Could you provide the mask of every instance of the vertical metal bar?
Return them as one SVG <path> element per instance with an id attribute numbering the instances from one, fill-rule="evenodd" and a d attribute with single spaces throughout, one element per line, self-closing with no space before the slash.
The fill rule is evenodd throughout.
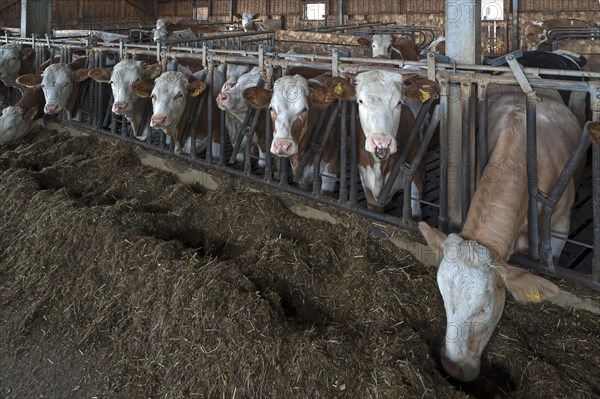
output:
<path id="1" fill-rule="evenodd" d="M 440 141 L 439 158 L 440 156 L 439 189 L 439 205 L 438 228 L 444 232 L 448 232 L 449 225 L 448 216 L 448 140 L 448 123 L 447 119 L 448 115 L 448 81 L 441 78 L 440 83 Z"/>
<path id="2" fill-rule="evenodd" d="M 526 116 L 527 138 L 527 168 L 528 190 L 528 229 L 529 249 L 530 257 L 534 259 L 539 259 L 539 254 L 538 242 L 539 236 L 537 196 L 537 150 L 536 146 L 537 140 L 537 125 L 536 116 L 537 100 L 530 96 L 526 96 Z M 544 243 L 544 245 L 549 245 L 549 243 Z"/>
<path id="3" fill-rule="evenodd" d="M 518 21 L 518 0 L 512 0 L 512 10 L 511 33 L 511 46 L 509 52 L 515 51 L 519 48 Z"/>
<path id="4" fill-rule="evenodd" d="M 461 146 L 462 160 L 460 169 L 461 171 L 460 177 L 461 187 L 461 225 L 464 224 L 469 208 L 471 196 L 471 156 L 470 123 L 470 103 L 471 99 L 470 92 L 471 83 L 462 83 L 463 95 L 461 96 L 462 108 L 462 123 Z"/>
<path id="5" fill-rule="evenodd" d="M 477 152 L 478 166 L 478 173 L 480 177 L 483 176 L 483 173 L 488 161 L 488 136 L 487 125 L 488 121 L 487 108 L 488 103 L 487 88 L 487 84 L 480 84 L 478 90 L 479 100 L 479 107 L 478 118 L 479 118 L 477 142 L 478 148 Z"/>
<path id="6" fill-rule="evenodd" d="M 600 284 L 600 144 L 596 144 L 594 143 L 592 148 L 593 160 L 592 159 L 593 177 L 593 245 L 592 268 L 592 284 L 598 287 Z"/>
<path id="7" fill-rule="evenodd" d="M 212 148 L 212 117 L 213 95 L 214 75 L 215 71 L 214 64 L 212 57 L 209 57 L 208 64 L 208 73 L 207 77 L 209 84 L 208 90 L 207 119 L 207 137 L 206 158 L 207 162 L 212 163 L 213 159 Z"/>
<path id="8" fill-rule="evenodd" d="M 225 127 L 225 112 L 221 109 L 219 113 L 220 125 L 220 152 L 219 156 L 218 165 L 221 167 L 225 166 L 225 134 L 226 136 Z M 211 102 L 212 97 L 211 97 L 208 102 Z M 250 146 L 250 144 L 247 145 Z"/>
<path id="9" fill-rule="evenodd" d="M 265 177 L 266 181 L 270 183 L 272 180 L 271 156 L 270 147 L 272 139 L 272 131 L 271 116 L 267 109 L 265 113 L 265 157 Z M 269 85 L 268 81 L 266 85 Z"/>
<path id="10" fill-rule="evenodd" d="M 351 155 L 350 174 L 350 190 L 349 201 L 351 206 L 357 206 L 357 172 L 358 154 L 357 127 L 357 105 L 354 101 L 350 105 L 351 109 L 350 124 L 350 150 Z"/>
<path id="11" fill-rule="evenodd" d="M 340 178 L 339 195 L 338 199 L 340 204 L 344 204 L 346 202 L 348 193 L 347 182 L 347 121 L 347 117 L 348 101 L 343 101 L 341 106 L 342 106 L 340 119 L 340 154 L 339 177 Z"/>

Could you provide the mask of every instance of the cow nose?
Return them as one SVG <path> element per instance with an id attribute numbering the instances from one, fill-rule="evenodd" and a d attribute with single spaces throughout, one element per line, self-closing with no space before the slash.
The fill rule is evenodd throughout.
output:
<path id="1" fill-rule="evenodd" d="M 229 96 L 228 95 L 224 93 L 220 93 L 217 98 L 217 102 L 222 105 L 227 101 Z"/>
<path id="2" fill-rule="evenodd" d="M 468 363 L 459 364 L 451 360 L 445 356 L 441 356 L 441 362 L 444 369 L 451 377 L 457 380 L 464 382 L 468 382 L 474 380 L 479 374 L 479 366 Z"/>
<path id="3" fill-rule="evenodd" d="M 151 121 L 151 126 L 154 127 L 159 127 L 164 126 L 167 117 L 165 116 L 159 115 L 157 116 L 152 116 Z"/>
<path id="4" fill-rule="evenodd" d="M 388 159 L 389 155 L 396 152 L 396 141 L 392 137 L 385 135 L 373 135 L 371 139 L 372 152 L 376 155 L 376 157 L 382 160 Z"/>
<path id="5" fill-rule="evenodd" d="M 53 114 L 58 113 L 61 109 L 61 107 L 57 104 L 46 104 L 44 108 L 44 112 L 47 114 Z"/>
<path id="6" fill-rule="evenodd" d="M 273 141 L 271 149 L 271 152 L 276 155 L 281 156 L 288 156 L 292 155 L 293 143 L 291 140 L 285 139 L 278 139 Z"/>
<path id="7" fill-rule="evenodd" d="M 127 102 L 116 102 L 115 104 L 114 102 L 113 110 L 114 112 L 119 113 L 127 110 L 129 105 Z"/>

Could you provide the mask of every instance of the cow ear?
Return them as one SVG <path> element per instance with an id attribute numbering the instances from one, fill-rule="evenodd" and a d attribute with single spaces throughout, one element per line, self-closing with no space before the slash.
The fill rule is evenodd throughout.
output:
<path id="1" fill-rule="evenodd" d="M 81 69 L 86 67 L 87 61 L 87 57 L 85 56 L 84 56 L 77 58 L 78 59 L 72 61 L 68 64 L 69 66 L 72 70 L 76 70 Z"/>
<path id="2" fill-rule="evenodd" d="M 355 87 L 347 79 L 340 77 L 331 77 L 326 80 L 325 85 L 330 92 L 338 99 L 345 100 L 354 99 L 356 95 Z"/>
<path id="3" fill-rule="evenodd" d="M 337 98 L 332 92 L 325 87 L 315 87 L 310 89 L 310 97 L 311 101 L 310 102 L 320 109 L 324 109 L 331 105 Z"/>
<path id="4" fill-rule="evenodd" d="M 20 51 L 20 57 L 22 61 L 28 58 L 34 54 L 34 50 L 31 48 L 25 48 Z"/>
<path id="5" fill-rule="evenodd" d="M 505 262 L 496 260 L 492 266 L 492 270 L 496 275 L 503 282 L 507 289 L 519 303 L 541 302 L 552 298 L 556 296 L 560 289 L 553 283 L 541 277 L 535 275 L 521 268 L 509 265 Z"/>
<path id="6" fill-rule="evenodd" d="M 74 76 L 75 82 L 82 82 L 88 79 L 89 77 L 89 69 L 84 68 L 82 69 L 78 69 L 74 71 Z"/>
<path id="7" fill-rule="evenodd" d="M 591 121 L 586 124 L 585 128 L 586 128 L 591 139 L 595 144 L 600 144 L 600 122 L 593 122 Z"/>
<path id="8" fill-rule="evenodd" d="M 33 74 L 28 74 L 26 75 L 22 75 L 17 78 L 16 82 L 21 85 L 27 87 L 34 88 L 40 86 L 42 82 L 42 77 L 41 75 Z"/>
<path id="9" fill-rule="evenodd" d="M 101 67 L 103 68 L 94 68 L 89 70 L 88 72 L 88 76 L 92 79 L 97 82 L 109 82 L 111 77 L 111 75 L 110 71 L 106 68 Z"/>
<path id="10" fill-rule="evenodd" d="M 357 41 L 360 46 L 361 47 L 365 48 L 370 48 L 371 46 L 372 41 L 370 39 L 363 37 L 359 37 L 357 40 Z"/>
<path id="11" fill-rule="evenodd" d="M 207 87 L 205 83 L 198 80 L 194 80 L 188 84 L 188 95 L 194 97 L 198 96 L 199 95 L 203 92 L 205 91 L 206 87 Z"/>
<path id="12" fill-rule="evenodd" d="M 258 12 L 256 15 L 255 13 L 252 17 L 253 19 L 257 19 L 260 15 Z"/>
<path id="13" fill-rule="evenodd" d="M 142 72 L 142 79 L 145 80 L 153 80 L 160 76 L 162 72 L 162 65 L 159 63 L 155 63 L 144 68 Z"/>
<path id="14" fill-rule="evenodd" d="M 272 94 L 269 90 L 256 86 L 245 89 L 242 94 L 244 99 L 248 105 L 258 109 L 262 109 L 266 108 L 270 103 Z"/>
<path id="15" fill-rule="evenodd" d="M 132 90 L 138 97 L 145 98 L 149 97 L 154 85 L 148 81 L 140 80 L 135 82 L 131 85 Z"/>
<path id="16" fill-rule="evenodd" d="M 242 19 L 242 15 L 239 13 L 238 13 L 234 15 L 237 19 Z"/>
<path id="17" fill-rule="evenodd" d="M 425 78 L 413 78 L 404 80 L 403 95 L 417 100 L 421 102 L 425 102 L 433 95 L 438 92 L 437 82 L 429 80 Z"/>
<path id="18" fill-rule="evenodd" d="M 429 226 L 426 222 L 422 221 L 418 225 L 419 229 L 421 233 L 425 239 L 429 247 L 438 255 L 443 255 L 443 246 L 448 236 L 436 228 Z"/>

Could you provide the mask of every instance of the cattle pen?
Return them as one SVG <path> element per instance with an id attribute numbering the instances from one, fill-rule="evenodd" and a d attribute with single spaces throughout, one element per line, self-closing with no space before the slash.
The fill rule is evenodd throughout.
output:
<path id="1" fill-rule="evenodd" d="M 585 0 L 503 1 L 500 15 L 495 1 L 371 2 L 354 1 L 146 0 L 112 2 L 95 21 L 81 0 L 67 0 L 72 9 L 58 8 L 51 0 L 40 23 L 53 29 L 20 35 L 6 25 L 0 49 L 15 49 L 24 62 L 14 85 L 2 70 L 0 100 L 7 116 L 33 91 L 44 92 L 43 123 L 20 141 L 3 144 L 0 122 L 0 187 L 6 207 L 0 213 L 4 237 L 0 237 L 0 331 L 10 343 L 0 349 L 0 390 L 7 398 L 73 392 L 102 397 L 257 397 L 339 398 L 444 397 L 453 398 L 600 397 L 598 320 L 600 295 L 600 89 L 599 3 Z M 473 208 L 491 215 L 477 226 L 483 231 L 516 197 L 527 234 L 517 225 L 505 260 L 501 242 L 486 243 L 494 287 L 462 294 L 450 312 L 449 289 L 477 286 L 476 278 L 444 286 L 442 266 L 457 263 L 452 240 L 478 244 L 462 227 L 474 225 Z M 401 134 L 390 139 L 371 132 L 370 90 L 375 87 L 375 98 L 394 99 L 376 106 L 399 120 Z M 47 93 L 47 69 L 68 67 L 67 105 L 53 106 Z M 199 23 L 210 31 L 157 37 L 160 25 Z M 570 64 L 529 61 L 539 53 L 524 50 L 528 39 Z M 464 323 L 454 321 L 460 307 L 490 295 Z M 540 21 L 587 19 L 590 25 L 547 27 Z M 29 365 L 41 374 L 39 387 L 23 388 Z M 528 20 L 545 29 L 540 36 L 519 36 Z M 457 9 L 475 21 L 475 30 L 450 18 Z M 469 356 L 454 358 L 452 345 L 469 340 Z M 143 166 L 150 158 L 188 181 Z M 410 59 L 397 40 L 412 41 L 419 59 Z M 241 11 L 259 24 L 258 30 L 241 29 Z M 8 17 L 19 12 L 17 1 L 0 5 Z M 506 157 L 494 159 L 497 143 L 509 143 Z M 381 36 L 389 56 L 374 57 Z M 485 257 L 475 246 L 467 265 Z M 121 73 L 121 65 L 135 65 L 136 76 Z M 559 137 L 558 128 L 572 133 L 561 142 L 546 139 Z M 524 133 L 512 142 L 498 139 L 518 131 Z M 169 108 L 162 116 L 156 110 L 165 98 Z M 535 289 L 518 285 L 529 278 L 538 284 Z M 22 120 L 41 118 L 25 108 Z M 289 138 L 280 136 L 290 114 Z M 280 86 L 298 76 L 307 82 Z M 295 105 L 284 109 L 277 94 Z M 27 0 L 21 13 L 38 3 Z M 121 79 L 130 93 L 118 92 Z M 22 17 L 22 27 L 31 25 L 30 17 Z M 546 301 L 556 294 L 563 302 Z"/>

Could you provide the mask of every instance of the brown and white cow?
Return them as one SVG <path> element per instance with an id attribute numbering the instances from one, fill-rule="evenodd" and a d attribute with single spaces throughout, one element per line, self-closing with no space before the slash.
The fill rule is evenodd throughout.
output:
<path id="1" fill-rule="evenodd" d="M 272 92 L 259 87 L 254 87 L 244 90 L 243 95 L 250 106 L 257 108 L 269 108 L 271 115 L 273 130 L 273 138 L 270 149 L 271 153 L 280 157 L 288 158 L 291 164 L 293 174 L 297 173 L 304 153 L 310 150 L 309 145 L 311 132 L 317 123 L 321 111 L 327 108 L 337 100 L 327 89 L 324 85 L 326 75 L 308 80 L 300 75 L 288 75 L 279 78 L 275 81 Z M 335 125 L 324 145 L 319 168 L 322 178 L 321 191 L 325 193 L 334 192 L 339 174 L 339 130 Z M 299 186 L 308 190 L 314 179 L 315 154 L 311 154 L 298 182 Z"/>
<path id="2" fill-rule="evenodd" d="M 480 372 L 481 356 L 503 312 L 506 288 L 519 303 L 538 302 L 552 298 L 559 290 L 553 283 L 506 263 L 512 252 L 527 250 L 527 217 L 528 197 L 526 165 L 526 121 L 525 96 L 519 88 L 501 88 L 490 86 L 488 93 L 488 113 L 489 161 L 478 183 L 462 231 L 447 235 L 423 222 L 419 227 L 429 246 L 443 256 L 437 272 L 437 281 L 444 303 L 447 325 L 442 351 L 442 365 L 449 375 L 458 380 L 467 381 L 475 379 Z M 540 101 L 537 105 L 537 156 L 538 190 L 549 194 L 576 146 L 581 132 L 580 124 L 556 92 L 537 90 Z M 571 207 L 575 198 L 575 188 L 572 180 L 557 205 L 552 216 L 552 235 L 566 237 L 569 231 Z M 552 238 L 552 256 L 558 257 L 564 245 L 564 241 Z"/>
<path id="3" fill-rule="evenodd" d="M 136 95 L 131 87 L 133 83 L 142 80 L 152 81 L 162 73 L 162 66 L 158 63 L 143 67 L 142 62 L 130 59 L 119 61 L 112 69 L 106 68 L 96 68 L 90 69 L 88 73 L 89 77 L 98 82 L 110 83 L 113 96 L 113 100 L 112 112 L 118 115 L 123 115 L 130 122 L 134 137 L 143 140 L 147 137 L 141 128 L 143 113 L 147 100 Z"/>
<path id="4" fill-rule="evenodd" d="M 368 208 L 381 212 L 391 201 L 393 196 L 403 188 L 404 174 L 399 174 L 388 197 L 379 203 L 380 193 L 388 178 L 399 153 L 398 149 L 406 142 L 415 119 L 413 112 L 406 104 L 408 98 L 421 99 L 424 93 L 423 87 L 430 91 L 435 90 L 435 83 L 422 79 L 420 83 L 406 84 L 414 79 L 414 75 L 402 75 L 399 71 L 384 69 L 386 70 L 373 70 L 356 75 L 356 87 L 344 79 L 332 78 L 327 83 L 329 88 L 338 98 L 349 100 L 353 99 L 358 102 L 359 130 L 359 163 L 358 167 L 362 184 L 365 192 Z M 419 200 L 424 189 L 424 168 L 419 165 L 411 186 L 411 207 L 413 217 L 419 218 L 421 213 Z M 406 161 L 411 163 L 421 143 L 418 137 L 412 143 Z"/>
<path id="5" fill-rule="evenodd" d="M 371 39 L 361 37 L 357 39 L 358 43 L 363 47 L 372 47 L 372 58 L 379 58 L 398 59 L 408 61 L 418 61 L 419 47 L 410 39 L 405 37 L 395 36 L 388 34 L 374 34 Z"/>
<path id="6" fill-rule="evenodd" d="M 87 57 L 81 57 L 68 64 L 58 63 L 50 64 L 39 74 L 28 74 L 17 77 L 17 83 L 30 88 L 41 86 L 44 94 L 46 103 L 44 109 L 44 113 L 49 114 L 57 114 L 65 110 L 69 119 L 75 115 L 72 115 L 77 100 L 79 85 L 88 78 L 88 71 L 85 67 L 87 61 Z"/>
<path id="7" fill-rule="evenodd" d="M 547 43 L 547 34 L 548 30 L 559 27 L 580 26 L 590 26 L 594 25 L 587 21 L 579 19 L 563 18 L 558 18 L 544 21 L 528 21 L 523 24 L 521 31 L 521 49 L 525 51 L 542 50 L 552 50 L 551 43 Z M 541 45 L 545 46 L 544 48 L 540 47 Z"/>
<path id="8" fill-rule="evenodd" d="M 35 88 L 25 88 L 23 94 L 18 102 L 13 106 L 6 107 L 0 117 L 0 144 L 3 144 L 15 142 L 26 136 L 32 130 L 36 123 L 43 115 L 43 110 L 45 102 L 43 93 L 40 87 Z"/>
<path id="9" fill-rule="evenodd" d="M 259 16 L 261 14 L 253 14 L 250 12 L 245 12 L 242 14 L 236 14 L 235 16 L 241 23 L 242 29 L 246 32 L 251 31 L 255 31 L 259 30 L 257 25 L 255 21 Z"/>
<path id="10" fill-rule="evenodd" d="M 248 88 L 258 86 L 261 78 L 258 68 L 255 67 L 248 72 L 240 75 L 229 78 L 223 85 L 221 91 L 217 96 L 216 101 L 218 107 L 225 112 L 225 127 L 229 135 L 232 145 L 236 142 L 242 128 L 242 124 L 249 108 L 243 97 L 243 91 Z M 265 167 L 265 152 L 267 151 L 264 124 L 265 118 L 261 117 L 255 133 L 253 137 L 253 144 L 257 144 L 259 151 L 259 167 Z M 235 160 L 241 162 L 244 160 L 245 146 L 249 144 L 244 136 Z"/>
<path id="11" fill-rule="evenodd" d="M 202 34 L 218 32 L 218 29 L 211 25 L 201 24 L 193 22 L 188 22 L 182 21 L 175 23 L 169 22 L 162 18 L 157 20 L 156 27 L 153 31 L 153 39 L 156 43 L 161 40 L 187 40 L 192 41 L 198 39 Z"/>
<path id="12" fill-rule="evenodd" d="M 0 80 L 8 87 L 15 87 L 17 78 L 18 76 L 30 73 L 32 72 L 34 59 L 33 54 L 33 49 L 29 48 L 25 48 L 21 49 L 19 45 L 13 43 L 1 46 L 0 47 Z"/>
<path id="13" fill-rule="evenodd" d="M 150 126 L 160 130 L 168 136 L 172 137 L 174 142 L 174 152 L 179 153 L 190 153 L 191 137 L 185 137 L 185 128 L 191 112 L 202 112 L 198 109 L 193 109 L 191 98 L 199 95 L 208 87 L 193 75 L 186 75 L 180 72 L 170 71 L 164 73 L 153 82 L 142 80 L 136 82 L 131 86 L 135 94 L 143 98 L 150 97 L 152 101 L 153 113 L 151 117 Z M 207 131 L 205 123 L 199 123 L 191 128 L 196 141 L 196 153 L 205 151 L 207 144 Z M 218 119 L 213 119 L 214 123 L 212 129 L 213 135 L 212 152 L 216 154 L 220 152 L 220 141 Z"/>

